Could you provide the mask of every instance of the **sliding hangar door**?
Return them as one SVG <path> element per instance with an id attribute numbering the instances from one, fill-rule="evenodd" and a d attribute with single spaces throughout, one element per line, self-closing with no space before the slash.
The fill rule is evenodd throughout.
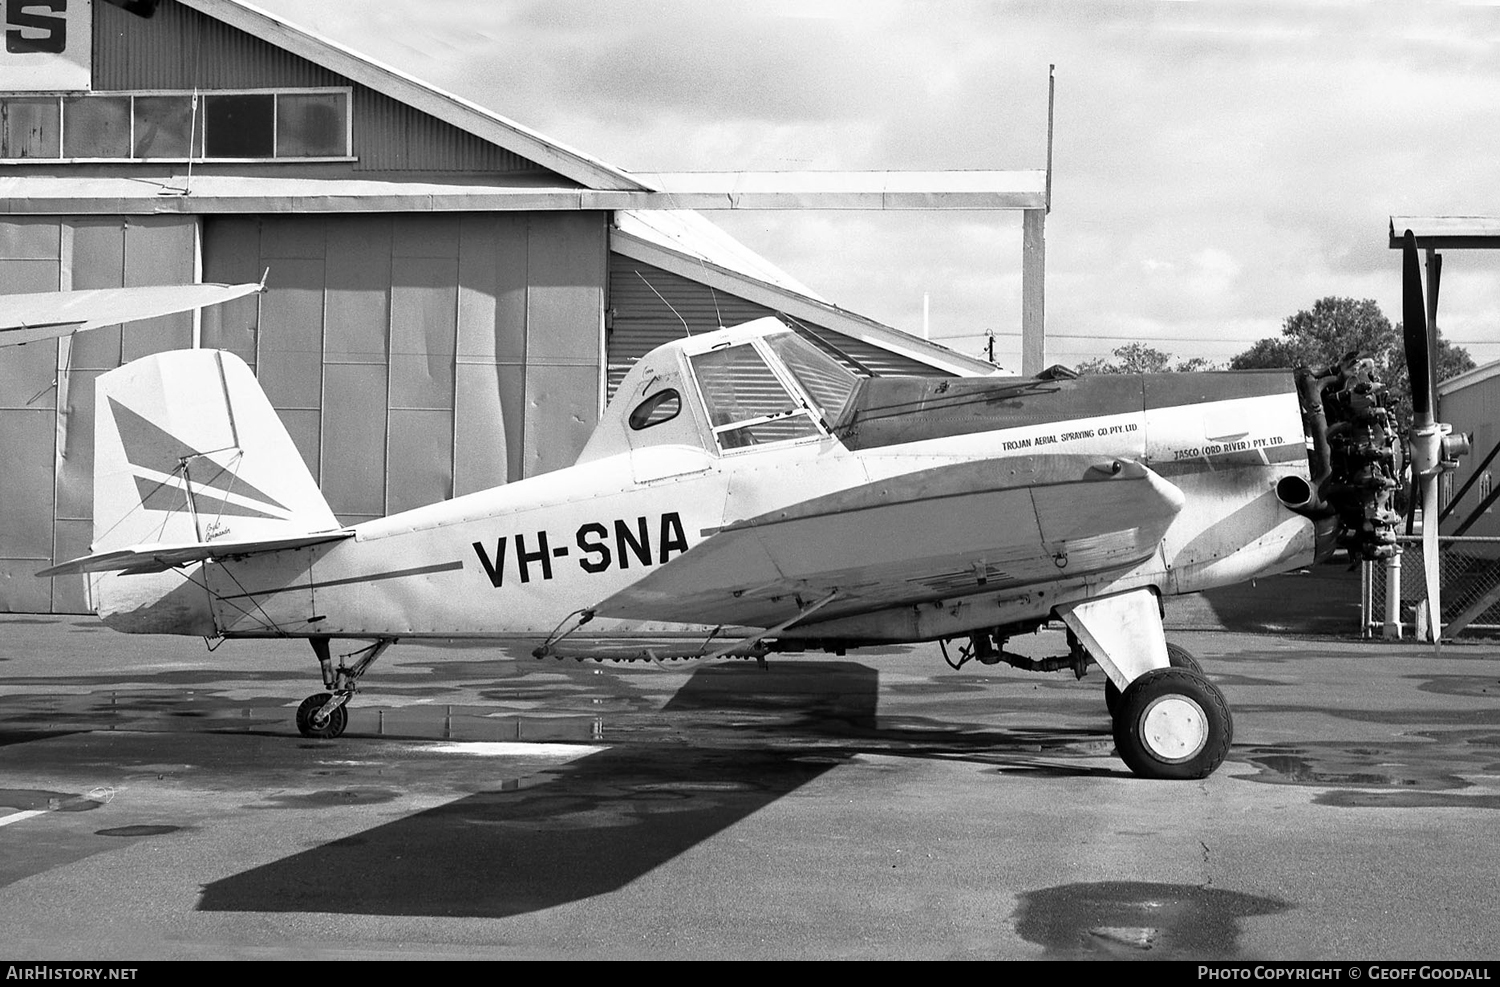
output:
<path id="1" fill-rule="evenodd" d="M 231 350 L 251 365 L 337 515 L 352 523 L 570 465 L 596 423 L 604 384 L 602 326 L 607 257 L 606 213 L 408 214 L 0 219 L 0 291 L 18 292 L 212 281 L 243 282 L 267 278 L 268 291 L 214 309 L 82 334 L 71 340 L 0 349 L 0 591 L 0 611 L 80 613 L 89 609 L 83 577 L 37 580 L 32 573 L 56 561 L 86 554 L 92 537 L 93 381 L 99 374 L 148 353 L 197 345 Z"/>

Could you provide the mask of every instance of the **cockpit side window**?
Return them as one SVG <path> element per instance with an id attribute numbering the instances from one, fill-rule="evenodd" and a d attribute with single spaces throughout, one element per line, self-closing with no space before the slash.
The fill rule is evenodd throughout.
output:
<path id="1" fill-rule="evenodd" d="M 628 416 L 628 423 L 631 429 L 638 431 L 670 421 L 680 413 L 682 406 L 680 394 L 677 390 L 669 388 L 651 395 L 644 399 Z"/>
<path id="2" fill-rule="evenodd" d="M 792 395 L 751 344 L 746 343 L 714 350 L 692 357 L 692 364 L 716 438 L 721 448 L 729 449 L 818 435 L 822 434 L 799 399 Z"/>

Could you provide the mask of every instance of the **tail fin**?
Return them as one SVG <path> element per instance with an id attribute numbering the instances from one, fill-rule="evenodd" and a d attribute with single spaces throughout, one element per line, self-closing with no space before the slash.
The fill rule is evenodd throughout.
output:
<path id="1" fill-rule="evenodd" d="M 142 546 L 197 546 L 274 542 L 341 528 L 299 453 L 248 367 L 231 353 L 215 350 L 159 352 L 100 376 L 96 392 L 93 558 Z M 207 634 L 214 632 L 206 591 L 179 572 L 126 572 L 92 575 L 93 602 L 101 617 L 119 629 L 141 632 Z"/>

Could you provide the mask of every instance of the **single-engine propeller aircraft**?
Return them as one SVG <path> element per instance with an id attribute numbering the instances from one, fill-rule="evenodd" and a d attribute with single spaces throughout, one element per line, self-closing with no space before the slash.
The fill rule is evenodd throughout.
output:
<path id="1" fill-rule="evenodd" d="M 1203 778 L 1222 762 L 1233 736 L 1225 699 L 1186 652 L 1166 644 L 1160 600 L 1306 565 L 1341 546 L 1366 559 L 1395 551 L 1395 427 L 1368 358 L 1316 371 L 1077 376 L 1060 368 L 1033 378 L 890 378 L 858 376 L 816 341 L 772 317 L 663 344 L 630 370 L 574 466 L 351 527 L 335 518 L 247 366 L 228 352 L 193 350 L 146 356 L 98 378 L 93 553 L 40 574 L 92 573 L 92 599 L 104 621 L 122 631 L 230 638 L 307 637 L 321 666 L 325 689 L 302 702 L 296 724 L 307 737 L 339 736 L 359 680 L 390 645 L 405 638 L 532 638 L 537 657 L 644 659 L 738 657 L 908 642 L 963 640 L 958 658 L 1039 670 L 1103 668 L 1118 752 L 1133 772 L 1151 778 Z M 1007 640 L 1056 619 L 1070 631 L 1070 653 L 1037 661 L 1007 652 Z M 1426 333 L 1408 319 L 1410 365 L 1426 358 Z M 369 642 L 346 655 L 334 666 L 334 641 Z M 1426 486 L 1443 464 L 1440 454 L 1418 469 Z"/>

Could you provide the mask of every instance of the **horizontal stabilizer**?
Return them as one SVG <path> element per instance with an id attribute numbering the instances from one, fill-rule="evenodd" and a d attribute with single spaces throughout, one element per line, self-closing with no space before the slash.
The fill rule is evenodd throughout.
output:
<path id="1" fill-rule="evenodd" d="M 82 557 L 39 571 L 37 577 L 49 577 L 84 573 L 117 572 L 133 574 L 159 572 L 195 562 L 245 556 L 268 552 L 306 547 L 346 539 L 354 534 L 349 529 L 280 538 L 235 540 L 224 539 L 208 542 L 173 544 L 144 544 Z"/>
<path id="2" fill-rule="evenodd" d="M 0 346 L 24 344 L 117 324 L 179 313 L 227 302 L 262 290 L 262 284 L 203 284 L 150 286 L 0 295 Z"/>

